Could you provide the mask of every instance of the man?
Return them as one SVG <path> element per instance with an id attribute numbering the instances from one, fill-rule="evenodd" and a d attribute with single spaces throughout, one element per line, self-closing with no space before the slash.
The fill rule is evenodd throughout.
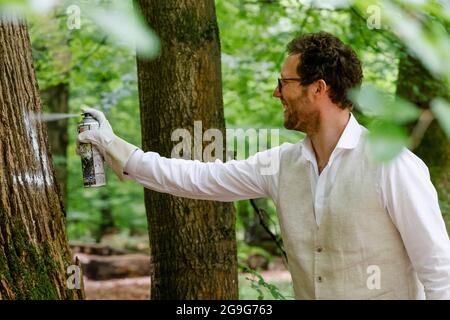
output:
<path id="1" fill-rule="evenodd" d="M 98 147 L 111 167 L 119 177 L 133 179 L 150 189 L 183 197 L 222 201 L 233 201 L 248 198 L 271 197 L 276 205 L 296 298 L 301 299 L 423 299 L 450 299 L 450 243 L 440 211 L 436 193 L 425 164 L 407 149 L 391 162 L 383 165 L 374 163 L 367 156 L 365 140 L 366 129 L 359 125 L 351 113 L 352 105 L 346 94 L 349 89 L 360 85 L 362 78 L 361 64 L 353 50 L 328 33 L 321 32 L 304 35 L 293 40 L 288 46 L 288 54 L 273 96 L 281 100 L 284 110 L 284 126 L 289 129 L 306 132 L 306 138 L 295 144 L 287 144 L 259 153 L 244 161 L 214 162 L 204 163 L 197 161 L 164 158 L 153 152 L 145 152 L 115 136 L 103 113 L 92 109 L 85 109 L 100 121 L 100 129 L 79 134 L 79 141 L 92 143 Z M 262 157 L 278 158 L 277 169 L 270 175 L 262 173 Z"/>

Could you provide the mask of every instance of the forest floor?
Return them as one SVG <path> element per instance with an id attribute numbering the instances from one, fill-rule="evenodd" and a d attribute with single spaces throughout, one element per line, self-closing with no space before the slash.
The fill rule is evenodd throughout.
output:
<path id="1" fill-rule="evenodd" d="M 90 280 L 86 277 L 84 280 L 85 291 L 87 300 L 148 300 L 150 297 L 150 277 L 136 277 L 134 278 L 114 279 L 98 281 Z M 288 299 L 292 299 L 292 289 L 290 273 L 281 265 L 272 266 L 269 270 L 261 271 L 260 273 L 266 282 L 275 285 L 284 296 Z M 259 294 L 251 285 L 253 276 L 248 274 L 241 273 L 239 276 L 239 295 L 241 299 L 247 300 L 258 299 Z M 271 299 L 271 295 L 266 289 L 262 288 L 264 299 Z"/>
<path id="2" fill-rule="evenodd" d="M 150 300 L 150 291 L 151 281 L 149 276 L 150 262 L 149 255 L 147 262 L 145 254 L 149 251 L 148 240 L 144 237 L 126 237 L 125 240 L 118 236 L 111 236 L 100 244 L 92 244 L 71 242 L 71 246 L 74 253 L 83 264 L 85 296 L 87 300 Z M 266 283 L 271 285 L 287 299 L 292 299 L 293 291 L 291 277 L 281 258 L 274 256 L 269 263 L 264 264 L 264 261 L 257 258 L 240 263 L 249 265 L 261 275 Z M 274 299 L 267 287 L 258 284 L 258 279 L 253 274 L 239 273 L 239 299 L 243 300 L 264 299 Z M 142 256 L 130 254 L 130 252 L 141 253 Z"/>

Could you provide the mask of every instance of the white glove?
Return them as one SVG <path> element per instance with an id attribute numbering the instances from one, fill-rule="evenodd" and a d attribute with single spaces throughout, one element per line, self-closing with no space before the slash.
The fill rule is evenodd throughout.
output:
<path id="1" fill-rule="evenodd" d="M 84 131 L 78 135 L 77 144 L 77 152 L 79 155 L 79 143 L 91 143 L 97 148 L 104 158 L 109 166 L 111 167 L 118 177 L 122 180 L 124 179 L 124 174 L 123 169 L 131 156 L 137 148 L 137 147 L 127 142 L 115 135 L 109 122 L 101 111 L 91 108 L 86 107 L 82 108 L 82 112 L 91 114 L 99 123 L 99 129 Z"/>
<path id="2" fill-rule="evenodd" d="M 99 151 L 103 156 L 106 160 L 106 148 L 111 142 L 117 138 L 113 132 L 112 128 L 109 122 L 101 111 L 92 108 L 86 107 L 81 108 L 82 113 L 87 113 L 91 115 L 99 122 L 99 126 L 98 130 L 88 130 L 83 132 L 78 135 L 77 144 L 77 152 L 79 155 L 79 143 L 90 143 L 94 145 Z"/>

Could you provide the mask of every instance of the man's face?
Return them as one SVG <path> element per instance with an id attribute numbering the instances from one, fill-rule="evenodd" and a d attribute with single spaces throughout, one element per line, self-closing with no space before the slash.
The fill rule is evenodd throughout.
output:
<path id="1" fill-rule="evenodd" d="M 277 87 L 273 92 L 273 96 L 281 100 L 284 110 L 284 125 L 286 129 L 298 130 L 309 134 L 313 134 L 318 131 L 320 123 L 320 113 L 318 109 L 313 103 L 313 96 L 311 93 L 311 88 L 308 86 L 302 86 L 298 80 L 281 80 L 281 88 Z M 297 68 L 299 61 L 299 54 L 287 56 L 282 68 L 281 75 L 281 79 L 292 78 L 299 78 L 297 72 Z"/>

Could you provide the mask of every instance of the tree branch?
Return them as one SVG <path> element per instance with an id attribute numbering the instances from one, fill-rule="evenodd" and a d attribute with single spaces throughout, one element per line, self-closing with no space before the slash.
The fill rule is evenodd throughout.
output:
<path id="1" fill-rule="evenodd" d="M 275 243 L 282 254 L 284 260 L 287 265 L 288 259 L 286 253 L 283 247 L 283 245 L 279 238 L 270 230 L 269 226 L 265 223 L 264 216 L 268 216 L 267 212 L 264 209 L 258 208 L 254 200 L 250 198 L 250 202 L 253 208 L 257 214 L 259 218 L 261 224 L 264 229 L 270 236 Z"/>

